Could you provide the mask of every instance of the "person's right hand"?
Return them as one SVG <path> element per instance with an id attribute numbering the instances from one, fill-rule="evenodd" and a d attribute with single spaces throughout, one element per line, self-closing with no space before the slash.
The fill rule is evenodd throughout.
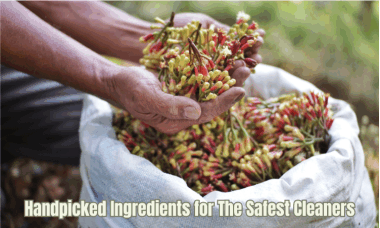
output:
<path id="1" fill-rule="evenodd" d="M 217 97 L 215 100 L 199 103 L 192 99 L 182 96 L 175 96 L 163 92 L 161 88 L 161 84 L 154 74 L 140 67 L 123 67 L 117 74 L 103 78 L 109 95 L 113 99 L 108 101 L 114 105 L 127 111 L 135 117 L 153 127 L 160 132 L 171 134 L 175 133 L 188 127 L 195 124 L 199 124 L 207 122 L 226 111 L 238 101 L 244 97 L 245 93 L 244 89 L 240 87 L 233 87 Z M 234 69 L 233 78 L 247 78 L 250 73 L 249 69 L 244 66 L 239 69 Z"/>

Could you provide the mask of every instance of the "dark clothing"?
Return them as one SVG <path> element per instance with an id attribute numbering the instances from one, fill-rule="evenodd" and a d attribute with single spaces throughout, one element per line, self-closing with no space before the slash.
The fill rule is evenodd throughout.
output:
<path id="1" fill-rule="evenodd" d="M 31 158 L 37 160 L 43 160 L 62 164 L 79 165 L 80 151 L 78 132 L 81 112 L 82 108 L 83 94 L 74 89 L 53 81 L 40 79 L 1 65 L 1 163 L 5 163 L 16 157 L 22 156 Z"/>

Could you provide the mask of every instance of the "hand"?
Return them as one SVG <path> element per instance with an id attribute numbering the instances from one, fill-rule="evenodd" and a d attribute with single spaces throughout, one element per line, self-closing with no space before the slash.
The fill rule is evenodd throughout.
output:
<path id="1" fill-rule="evenodd" d="M 192 125 L 207 122 L 226 111 L 238 101 L 244 97 L 245 93 L 244 89 L 240 87 L 233 87 L 228 90 L 213 100 L 207 102 L 199 103 L 192 99 L 182 96 L 174 96 L 163 92 L 161 88 L 161 84 L 155 75 L 145 69 L 138 67 L 131 67 L 127 68 L 123 67 L 121 71 L 110 77 L 104 78 L 106 90 L 112 99 L 108 102 L 118 107 L 126 110 L 136 118 L 150 125 L 160 132 L 172 134 L 184 129 Z M 248 77 L 250 73 L 247 67 L 242 70 L 236 69 L 233 76 L 238 78 L 241 77 Z"/>
<path id="2" fill-rule="evenodd" d="M 212 25 L 210 24 L 214 24 L 216 28 L 222 28 L 227 31 L 229 31 L 230 27 L 229 26 L 219 22 L 215 20 L 209 16 L 201 13 L 180 13 L 175 15 L 174 20 L 174 27 L 183 27 L 185 26 L 192 21 L 195 20 L 199 21 L 202 25 L 202 28 L 206 28 L 207 29 Z M 169 18 L 168 20 L 165 21 L 169 21 Z"/>
<path id="3" fill-rule="evenodd" d="M 258 29 L 256 30 L 260 35 L 257 39 L 256 43 L 251 47 L 246 49 L 244 55 L 247 58 L 251 58 L 256 60 L 258 64 L 262 62 L 262 58 L 261 55 L 258 54 L 259 49 L 260 49 L 264 42 L 264 38 L 266 33 L 265 32 L 263 29 Z"/>
<path id="4" fill-rule="evenodd" d="M 175 15 L 174 20 L 174 27 L 181 27 L 185 26 L 193 20 L 197 20 L 201 23 L 203 28 L 209 28 L 213 23 L 216 28 L 222 28 L 227 31 L 231 28 L 227 25 L 226 25 L 215 20 L 209 16 L 201 13 L 181 13 Z M 232 78 L 235 78 L 236 82 L 235 86 L 242 86 L 244 82 L 249 76 L 248 71 L 250 70 L 246 66 L 245 62 L 243 60 L 239 60 L 235 62 L 234 68 L 229 71 L 229 75 L 233 75 Z M 258 53 L 259 50 L 264 42 L 265 31 L 262 29 L 258 29 L 257 31 L 260 35 L 257 40 L 255 44 L 251 47 L 245 50 L 245 57 L 254 59 L 258 63 L 262 63 L 262 57 Z M 170 21 L 167 18 L 166 22 Z M 241 69 L 239 68 L 244 67 Z"/>
<path id="5" fill-rule="evenodd" d="M 222 28 L 227 31 L 231 28 L 227 25 L 219 22 L 220 21 L 215 20 L 209 16 L 201 13 L 179 13 L 181 14 L 176 14 L 174 18 L 174 26 L 177 27 L 181 27 L 186 26 L 186 24 L 191 22 L 193 20 L 197 20 L 201 23 L 203 28 L 208 28 L 213 24 L 214 24 L 216 28 Z M 261 63 L 262 61 L 262 57 L 258 53 L 259 49 L 260 49 L 264 42 L 265 32 L 263 29 L 258 29 L 256 30 L 260 35 L 256 42 L 253 46 L 254 47 L 247 48 L 245 51 L 245 57 L 254 59 L 258 62 L 256 63 Z M 242 61 L 236 64 L 240 66 L 245 66 L 245 64 L 241 63 Z M 169 20 L 170 19 L 166 20 L 168 22 Z"/>

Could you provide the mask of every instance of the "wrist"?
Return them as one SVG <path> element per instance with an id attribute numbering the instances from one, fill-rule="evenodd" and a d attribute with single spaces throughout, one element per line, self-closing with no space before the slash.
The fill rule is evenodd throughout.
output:
<path id="1" fill-rule="evenodd" d="M 129 73 L 127 67 L 124 67 L 117 65 L 115 67 L 109 68 L 103 68 L 100 72 L 96 77 L 99 83 L 99 91 L 96 95 L 116 106 L 119 106 L 118 95 L 117 77 L 122 74 L 128 81 Z"/>

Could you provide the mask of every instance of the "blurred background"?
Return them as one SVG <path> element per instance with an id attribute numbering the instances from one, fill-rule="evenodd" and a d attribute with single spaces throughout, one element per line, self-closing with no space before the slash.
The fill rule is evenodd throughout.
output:
<path id="1" fill-rule="evenodd" d="M 197 12 L 204 13 L 228 25 L 235 23 L 237 12 L 244 11 L 266 31 L 265 43 L 260 51 L 263 58 L 263 63 L 279 67 L 314 84 L 322 90 L 330 93 L 334 97 L 347 101 L 351 104 L 357 115 L 360 128 L 360 138 L 365 152 L 366 164 L 373 186 L 377 207 L 379 203 L 379 47 L 379 2 L 241 2 L 208 1 L 194 2 L 179 1 L 175 2 L 136 1 L 132 2 L 107 2 L 134 16 L 152 22 L 155 16 L 167 19 L 173 11 L 177 13 L 184 12 Z M 70 199 L 78 200 L 81 187 L 81 181 L 78 167 L 66 166 L 20 158 L 8 165 L 2 167 L 2 187 L 9 195 L 6 202 L 1 199 L 6 205 L 6 210 L 2 211 L 2 224 L 6 227 L 76 227 L 77 218 L 68 218 L 61 220 L 54 218 L 32 218 L 24 219 L 23 214 L 23 199 L 30 198 L 40 202 L 55 199 L 63 201 Z"/>

